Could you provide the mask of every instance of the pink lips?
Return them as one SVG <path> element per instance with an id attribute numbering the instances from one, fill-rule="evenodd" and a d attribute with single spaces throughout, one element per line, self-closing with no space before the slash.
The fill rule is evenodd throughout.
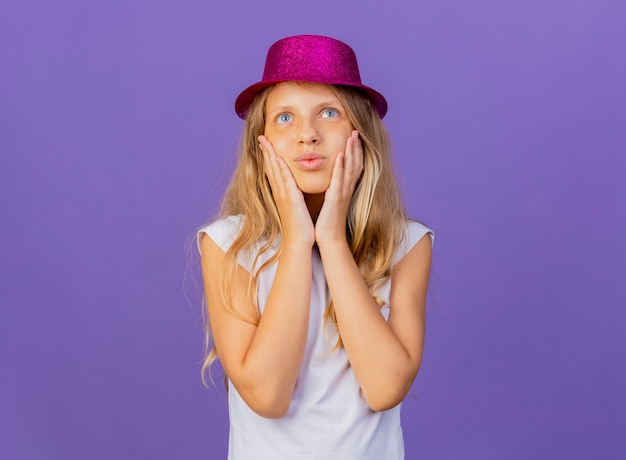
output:
<path id="1" fill-rule="evenodd" d="M 309 171 L 314 171 L 322 168 L 326 161 L 326 157 L 315 153 L 306 153 L 302 154 L 295 158 L 295 162 L 301 169 Z"/>

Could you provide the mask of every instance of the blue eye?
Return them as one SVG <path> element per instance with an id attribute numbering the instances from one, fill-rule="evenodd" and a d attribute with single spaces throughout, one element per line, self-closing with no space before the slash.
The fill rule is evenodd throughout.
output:
<path id="1" fill-rule="evenodd" d="M 277 123 L 281 124 L 290 122 L 292 119 L 291 115 L 284 113 L 285 114 L 280 114 L 277 119 Z"/>
<path id="2" fill-rule="evenodd" d="M 325 117 L 335 117 L 339 116 L 337 111 L 335 109 L 329 108 L 324 110 L 322 116 Z"/>

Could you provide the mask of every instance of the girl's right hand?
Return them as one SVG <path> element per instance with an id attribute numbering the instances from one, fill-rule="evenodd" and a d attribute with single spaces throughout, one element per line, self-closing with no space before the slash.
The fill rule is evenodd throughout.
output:
<path id="1" fill-rule="evenodd" d="M 258 137 L 260 147 L 264 157 L 265 173 L 268 178 L 281 221 L 283 234 L 282 233 L 283 244 L 304 243 L 312 247 L 315 242 L 315 229 L 301 190 L 297 186 L 294 178 L 284 159 L 277 155 L 271 143 L 264 135 Z"/>

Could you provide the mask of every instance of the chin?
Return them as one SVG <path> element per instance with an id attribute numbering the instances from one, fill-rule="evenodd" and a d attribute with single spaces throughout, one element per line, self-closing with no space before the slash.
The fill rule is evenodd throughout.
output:
<path id="1" fill-rule="evenodd" d="M 329 187 L 329 183 L 315 184 L 307 183 L 302 184 L 298 184 L 298 188 L 304 193 L 309 195 L 324 194 Z"/>
<path id="2" fill-rule="evenodd" d="M 298 177 L 299 176 L 294 177 L 297 185 L 300 190 L 304 193 L 313 195 L 316 194 L 321 194 L 325 193 L 328 188 L 330 184 L 330 177 L 326 174 L 309 174 L 311 173 Z"/>

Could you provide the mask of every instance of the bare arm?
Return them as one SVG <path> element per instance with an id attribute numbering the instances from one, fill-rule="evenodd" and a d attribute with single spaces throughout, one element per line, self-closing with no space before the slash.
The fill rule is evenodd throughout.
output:
<path id="1" fill-rule="evenodd" d="M 390 312 L 388 323 L 383 317 L 356 265 L 347 244 L 327 245 L 320 250 L 329 287 L 335 308 L 339 330 L 348 358 L 370 407 L 375 410 L 387 410 L 399 404 L 407 393 L 420 367 L 423 349 L 425 328 L 425 305 L 431 258 L 431 238 L 425 237 L 394 267 L 391 279 Z"/>
<path id="2" fill-rule="evenodd" d="M 347 142 L 345 153 L 337 156 L 330 187 L 326 193 L 324 203 L 315 227 L 315 234 L 336 314 L 339 331 L 349 360 L 366 399 L 373 410 L 385 410 L 396 406 L 406 395 L 418 371 L 421 362 L 424 338 L 425 305 L 431 258 L 431 238 L 422 238 L 394 268 L 391 277 L 390 309 L 389 322 L 385 321 L 364 280 L 354 260 L 346 239 L 345 225 L 348 208 L 354 188 L 363 168 L 361 143 L 355 131 Z"/>
<path id="3" fill-rule="evenodd" d="M 304 246 L 285 249 L 279 260 L 275 278 L 262 316 L 256 326 L 236 317 L 222 302 L 217 281 L 225 254 L 206 234 L 201 242 L 202 266 L 210 323 L 217 353 L 226 373 L 241 396 L 254 411 L 264 417 L 280 417 L 287 412 L 301 363 L 307 338 L 311 282 L 311 249 Z M 250 317 L 251 306 L 246 295 L 250 274 L 239 266 L 233 286 L 232 308 L 243 317 Z"/>
<path id="4" fill-rule="evenodd" d="M 270 144 L 262 137 L 261 146 L 265 155 L 265 168 L 279 212 L 283 229 L 281 251 L 276 272 L 263 313 L 256 326 L 240 319 L 229 311 L 222 301 L 218 284 L 214 283 L 219 277 L 225 254 L 210 238 L 204 237 L 201 243 L 203 273 L 211 328 L 218 356 L 229 378 L 241 396 L 252 410 L 264 417 L 280 417 L 287 413 L 301 364 L 307 339 L 312 278 L 312 248 L 314 241 L 314 228 L 303 197 L 284 161 L 276 156 Z M 236 313 L 245 317 L 251 307 L 246 295 L 251 275 L 240 266 L 234 283 L 232 306 Z"/>

